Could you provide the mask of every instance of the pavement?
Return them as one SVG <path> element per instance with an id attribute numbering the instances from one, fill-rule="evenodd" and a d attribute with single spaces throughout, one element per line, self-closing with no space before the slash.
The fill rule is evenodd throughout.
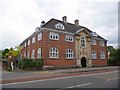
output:
<path id="1" fill-rule="evenodd" d="M 2 79 L 0 81 L 11 80 L 18 80 L 19 81 L 21 79 L 28 79 L 29 78 L 31 80 L 30 78 L 33 78 L 31 79 L 36 78 L 37 79 L 42 77 L 42 78 L 46 77 L 44 78 L 51 77 L 52 77 L 56 75 L 72 74 L 80 72 L 84 72 L 84 74 L 94 71 L 98 71 L 103 70 L 105 71 L 113 69 L 118 69 L 118 66 L 110 66 L 108 67 L 95 67 L 85 68 L 81 68 L 67 69 L 59 69 L 51 70 L 37 71 L 29 71 L 19 70 L 21 69 L 12 72 L 4 71 L 6 70 L 1 70 L 0 74 L 2 75 Z"/>

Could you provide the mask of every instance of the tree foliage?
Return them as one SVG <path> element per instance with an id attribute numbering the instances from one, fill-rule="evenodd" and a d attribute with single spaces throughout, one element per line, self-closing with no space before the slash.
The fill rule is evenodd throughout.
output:
<path id="1" fill-rule="evenodd" d="M 3 60 L 5 58 L 7 58 L 7 53 L 9 52 L 9 48 L 8 50 L 7 48 L 3 50 L 2 52 L 2 56 Z"/>
<path id="2" fill-rule="evenodd" d="M 109 65 L 116 65 L 120 64 L 120 48 L 116 48 L 116 49 L 112 46 L 108 46 L 107 48 L 109 53 L 110 51 L 110 54 L 108 62 Z"/>
<path id="3" fill-rule="evenodd" d="M 12 53 L 12 56 L 16 58 L 18 57 L 19 53 L 20 49 L 19 51 L 19 46 L 15 47 L 13 50 L 12 46 L 9 50 L 7 47 L 4 51 L 3 49 L 2 56 L 3 59 L 8 58 L 9 53 Z"/>

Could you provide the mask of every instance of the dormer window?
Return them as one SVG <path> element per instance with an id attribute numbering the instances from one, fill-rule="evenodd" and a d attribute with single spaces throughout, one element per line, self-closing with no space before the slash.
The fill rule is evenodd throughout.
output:
<path id="1" fill-rule="evenodd" d="M 92 36 L 97 37 L 97 33 L 96 32 L 92 32 L 91 34 Z"/>
<path id="2" fill-rule="evenodd" d="M 59 29 L 64 30 L 65 28 L 63 24 L 59 23 L 58 22 L 55 26 L 56 29 Z"/>

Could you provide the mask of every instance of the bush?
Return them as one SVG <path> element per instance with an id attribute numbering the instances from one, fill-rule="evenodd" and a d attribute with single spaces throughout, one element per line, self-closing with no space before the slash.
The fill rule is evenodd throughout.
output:
<path id="1" fill-rule="evenodd" d="M 42 68 L 43 66 L 43 59 L 41 58 L 38 59 L 37 58 L 34 64 L 36 68 Z"/>
<path id="2" fill-rule="evenodd" d="M 7 71 L 12 71 L 12 69 L 10 65 L 7 69 Z"/>
<path id="3" fill-rule="evenodd" d="M 43 59 L 41 58 L 35 60 L 35 59 L 24 58 L 24 59 L 19 60 L 18 64 L 19 62 L 19 68 L 24 69 L 30 69 L 34 68 L 39 69 L 40 67 L 40 70 L 43 66 Z"/>
<path id="4" fill-rule="evenodd" d="M 24 58 L 21 63 L 21 67 L 22 69 L 26 69 L 34 67 L 34 63 L 31 59 L 25 58 Z"/>
<path id="5" fill-rule="evenodd" d="M 22 62 L 21 58 L 19 61 L 18 59 L 18 64 L 19 68 L 21 68 Z"/>

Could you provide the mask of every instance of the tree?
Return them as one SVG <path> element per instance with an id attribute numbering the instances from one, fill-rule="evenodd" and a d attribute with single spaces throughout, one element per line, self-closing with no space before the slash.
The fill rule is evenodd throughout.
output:
<path id="1" fill-rule="evenodd" d="M 109 53 L 110 51 L 110 56 L 108 61 L 108 65 L 118 65 L 120 63 L 119 59 L 120 61 L 120 48 L 116 48 L 116 49 L 112 46 L 108 46 L 107 49 Z"/>
<path id="2" fill-rule="evenodd" d="M 6 54 L 9 52 L 9 49 L 7 47 L 4 51 L 3 49 L 2 56 L 3 59 L 8 57 L 7 56 Z"/>

